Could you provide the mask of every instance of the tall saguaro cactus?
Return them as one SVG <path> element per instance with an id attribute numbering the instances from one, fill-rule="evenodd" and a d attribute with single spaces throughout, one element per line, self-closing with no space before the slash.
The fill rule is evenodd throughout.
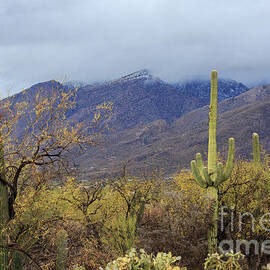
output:
<path id="1" fill-rule="evenodd" d="M 7 243 L 7 237 L 5 231 L 5 226 L 9 219 L 8 202 L 8 191 L 6 183 L 5 185 L 6 178 L 5 174 L 4 153 L 3 146 L 0 140 L 0 194 L 0 247 L 0 270 L 7 270 L 8 268 L 8 251 L 6 247 Z"/>
<path id="2" fill-rule="evenodd" d="M 216 134 L 217 112 L 217 72 L 212 70 L 211 77 L 211 94 L 209 114 L 209 130 L 208 153 L 208 167 L 204 167 L 203 159 L 200 153 L 196 153 L 196 160 L 191 161 L 191 167 L 193 175 L 196 181 L 201 187 L 206 189 L 208 197 L 214 203 L 214 209 L 212 219 L 210 226 L 208 230 L 208 253 L 211 254 L 217 252 L 217 245 L 218 223 L 218 204 L 219 200 L 218 195 L 218 186 L 229 178 L 230 175 L 233 168 L 234 155 L 235 151 L 235 144 L 233 138 L 229 138 L 229 145 L 228 156 L 225 169 L 220 161 L 217 165 L 217 155 Z"/>

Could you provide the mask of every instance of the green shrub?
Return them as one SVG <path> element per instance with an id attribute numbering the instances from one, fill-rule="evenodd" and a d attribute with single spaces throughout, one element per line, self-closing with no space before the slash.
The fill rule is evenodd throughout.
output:
<path id="1" fill-rule="evenodd" d="M 133 248 L 123 257 L 121 257 L 111 262 L 106 266 L 105 270 L 186 270 L 186 268 L 181 268 L 177 266 L 171 266 L 173 264 L 181 259 L 181 257 L 173 257 L 170 252 L 169 254 L 159 252 L 156 256 L 147 254 L 142 248 L 139 253 Z M 100 270 L 104 270 L 101 267 Z"/>

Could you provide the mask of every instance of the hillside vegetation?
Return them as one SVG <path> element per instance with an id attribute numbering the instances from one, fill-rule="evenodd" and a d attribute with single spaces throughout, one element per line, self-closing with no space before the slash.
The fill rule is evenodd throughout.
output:
<path id="1" fill-rule="evenodd" d="M 270 253 L 267 243 L 269 237 L 270 187 L 269 155 L 263 151 L 262 145 L 268 144 L 269 129 L 266 114 L 269 107 L 268 94 L 269 86 L 259 87 L 220 102 L 217 110 L 218 81 L 217 72 L 213 70 L 211 79 L 210 106 L 200 108 L 170 121 L 166 117 L 138 123 L 132 127 L 127 122 L 113 134 L 111 126 L 116 120 L 112 103 L 99 99 L 90 107 L 86 108 L 86 98 L 79 97 L 86 89 L 69 89 L 54 81 L 46 83 L 51 89 L 40 91 L 41 84 L 1 102 L 0 185 L 0 270 L 17 269 L 71 270 L 114 269 L 124 270 L 133 269 L 173 270 L 198 269 L 242 270 L 247 269 L 269 269 Z M 132 83 L 139 78 L 150 78 L 147 72 L 124 77 L 120 81 L 113 81 L 108 85 Z M 106 92 L 96 90 L 105 86 L 90 86 L 102 96 Z M 160 80 L 150 77 L 156 82 L 161 84 Z M 251 159 L 245 157 L 252 152 Z M 173 176 L 167 176 L 176 171 Z"/>

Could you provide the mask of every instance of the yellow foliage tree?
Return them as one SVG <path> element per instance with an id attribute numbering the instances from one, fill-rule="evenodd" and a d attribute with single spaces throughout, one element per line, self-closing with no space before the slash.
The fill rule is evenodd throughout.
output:
<path id="1" fill-rule="evenodd" d="M 53 171 L 58 173 L 69 170 L 67 155 L 77 147 L 83 148 L 98 144 L 99 138 L 108 127 L 108 122 L 112 109 L 112 103 L 105 103 L 97 107 L 89 117 L 89 123 L 77 123 L 68 121 L 66 115 L 69 110 L 73 108 L 76 103 L 76 90 L 70 91 L 58 88 L 58 83 L 55 88 L 51 89 L 47 92 L 41 90 L 34 96 L 24 94 L 24 96 L 16 101 L 16 95 L 14 99 L 10 98 L 1 101 L 0 106 L 1 117 L 0 122 L 1 168 L 0 188 L 6 192 L 4 204 L 1 204 L 1 211 L 4 211 L 1 216 L 6 216 L 5 221 L 1 225 L 1 232 L 5 231 L 6 224 L 15 218 L 15 209 L 20 209 L 19 204 L 23 203 L 27 200 L 31 201 L 31 194 L 35 200 L 35 194 L 42 182 L 46 182 L 50 181 L 52 175 L 44 174 L 49 178 L 41 177 L 33 177 L 33 174 L 38 174 L 45 171 Z M 15 243 L 9 243 L 7 247 L 15 249 Z M 29 186 L 35 187 L 29 194 Z M 59 180 L 60 175 L 56 174 Z M 27 199 L 23 197 L 27 194 Z"/>

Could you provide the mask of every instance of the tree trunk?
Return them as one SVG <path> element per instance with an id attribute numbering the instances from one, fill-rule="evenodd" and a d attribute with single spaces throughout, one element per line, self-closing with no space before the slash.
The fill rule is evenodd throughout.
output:
<path id="1" fill-rule="evenodd" d="M 8 197 L 8 189 L 6 184 L 4 183 L 6 179 L 5 178 L 5 172 L 4 161 L 3 148 L 1 144 L 0 145 L 0 178 L 1 176 L 0 183 L 0 245 L 2 246 L 0 249 L 0 270 L 7 270 L 8 268 L 8 250 L 6 247 L 8 243 L 7 241 L 8 239 L 5 231 L 5 227 L 9 219 Z"/>

